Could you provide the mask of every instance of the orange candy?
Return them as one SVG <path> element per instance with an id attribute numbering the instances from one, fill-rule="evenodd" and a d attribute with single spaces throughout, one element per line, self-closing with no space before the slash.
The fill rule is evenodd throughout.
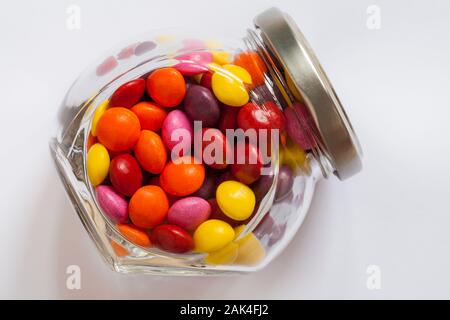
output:
<path id="1" fill-rule="evenodd" d="M 147 79 L 147 91 L 151 98 L 158 104 L 164 107 L 173 107 L 179 105 L 182 101 L 186 92 L 186 86 L 184 78 L 180 72 L 173 68 L 161 68 L 152 72 Z"/>
<path id="2" fill-rule="evenodd" d="M 163 122 L 167 115 L 167 112 L 163 109 L 155 104 L 150 102 L 140 102 L 132 107 L 131 111 L 135 113 L 140 120 L 141 128 L 146 130 L 157 131 L 161 129 Z"/>
<path id="3" fill-rule="evenodd" d="M 109 150 L 115 152 L 127 151 L 132 148 L 138 140 L 141 130 L 139 119 L 133 112 L 128 109 L 120 107 L 107 109 L 101 117 L 97 125 L 97 139 Z"/>
<path id="4" fill-rule="evenodd" d="M 195 163 L 193 157 L 186 156 L 178 159 L 177 163 L 171 162 L 166 165 L 160 176 L 160 183 L 162 188 L 169 194 L 177 196 L 185 196 L 193 193 L 200 189 L 205 179 L 205 170 L 203 165 Z"/>
<path id="5" fill-rule="evenodd" d="M 152 131 L 146 130 L 142 130 L 137 142 L 134 150 L 136 158 L 143 168 L 150 173 L 157 174 L 162 172 L 166 163 L 167 159 L 167 152 L 163 143 L 159 135 Z"/>
<path id="6" fill-rule="evenodd" d="M 256 52 L 249 51 L 243 52 L 235 56 L 234 64 L 239 66 L 247 70 L 251 74 L 253 84 L 255 87 L 263 84 L 264 80 L 264 73 L 266 73 L 267 69 L 264 63 Z"/>
<path id="7" fill-rule="evenodd" d="M 126 239 L 135 244 L 140 246 L 147 247 L 151 246 L 151 242 L 148 234 L 143 230 L 131 224 L 118 224 L 117 227 L 118 229 Z M 125 253 L 126 255 L 126 251 L 127 250 L 122 247 L 125 251 L 125 252 L 118 251 L 120 252 L 118 253 Z M 114 242 L 116 246 L 120 246 L 118 244 Z"/>
<path id="8" fill-rule="evenodd" d="M 153 185 L 149 185 L 139 188 L 130 199 L 128 210 L 131 221 L 137 226 L 143 228 L 152 228 L 162 223 L 166 217 L 169 207 L 168 199 L 165 193 L 161 187 Z"/>

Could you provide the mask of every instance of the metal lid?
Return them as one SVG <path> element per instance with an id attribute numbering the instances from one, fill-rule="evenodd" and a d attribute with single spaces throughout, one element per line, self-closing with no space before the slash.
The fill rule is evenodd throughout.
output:
<path id="1" fill-rule="evenodd" d="M 279 62 L 284 72 L 288 74 L 296 88 L 300 93 L 314 122 L 319 137 L 323 146 L 323 151 L 338 178 L 343 180 L 359 172 L 362 167 L 360 145 L 349 120 L 330 82 L 305 38 L 291 17 L 276 8 L 271 8 L 258 15 L 253 22 L 260 31 L 262 40 L 267 49 L 272 53 Z"/>

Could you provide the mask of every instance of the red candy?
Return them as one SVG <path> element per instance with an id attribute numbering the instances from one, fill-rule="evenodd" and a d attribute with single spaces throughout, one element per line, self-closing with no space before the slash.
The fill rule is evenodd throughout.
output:
<path id="1" fill-rule="evenodd" d="M 161 225 L 153 229 L 151 237 L 153 242 L 164 250 L 175 253 L 183 253 L 192 250 L 194 246 L 193 238 L 189 233 L 180 227 L 173 225 Z"/>
<path id="2" fill-rule="evenodd" d="M 269 130 L 273 129 L 284 130 L 284 122 L 285 122 L 283 113 L 274 102 L 267 102 L 261 106 L 257 105 L 253 103 L 249 103 L 240 108 L 237 118 L 237 123 L 239 127 L 245 130 L 252 128 L 253 129 L 266 129 L 268 130 L 267 134 L 270 134 Z"/>
<path id="3" fill-rule="evenodd" d="M 235 129 L 237 126 L 237 118 L 240 108 L 226 106 L 222 106 L 221 111 L 221 115 L 219 121 L 219 128 L 225 135 L 226 133 L 226 129 Z"/>
<path id="4" fill-rule="evenodd" d="M 234 162 L 231 166 L 231 173 L 241 182 L 248 185 L 258 180 L 261 174 L 262 164 L 262 158 L 258 148 L 253 145 L 248 143 L 243 146 L 242 143 L 238 143 L 235 148 L 235 157 Z M 238 151 L 244 147 L 245 153 L 242 155 L 242 151 Z"/>
<path id="5" fill-rule="evenodd" d="M 155 102 L 164 107 L 173 107 L 179 105 L 184 98 L 186 91 L 186 84 L 183 75 L 177 70 L 173 68 L 161 68 L 152 72 L 147 79 L 147 91 L 150 96 Z"/>
<path id="6" fill-rule="evenodd" d="M 131 111 L 135 113 L 139 119 L 141 126 L 143 130 L 159 131 L 160 130 L 165 119 L 168 113 L 162 108 L 151 102 L 140 102 L 132 107 Z"/>
<path id="7" fill-rule="evenodd" d="M 138 189 L 142 186 L 142 182 L 143 178 L 141 169 L 138 163 L 134 157 L 128 154 L 122 154 L 113 158 L 110 165 L 110 171 L 109 175 L 112 184 L 116 190 L 124 195 L 128 196 L 132 196 L 135 192 Z"/>
<path id="8" fill-rule="evenodd" d="M 119 107 L 130 108 L 139 101 L 142 97 L 145 91 L 145 79 L 137 79 L 128 82 L 120 86 L 114 93 L 111 98 L 109 103 L 109 107 Z"/>
<path id="9" fill-rule="evenodd" d="M 200 132 L 197 132 L 196 135 L 197 139 L 202 139 L 202 156 L 203 162 L 213 169 L 223 169 L 227 167 L 227 163 L 226 159 L 227 155 L 231 155 L 232 151 L 228 142 L 225 135 L 218 129 L 214 128 L 203 128 L 201 138 L 200 136 Z M 215 152 L 218 148 L 214 147 L 220 145 L 221 147 L 222 156 L 220 158 Z"/>

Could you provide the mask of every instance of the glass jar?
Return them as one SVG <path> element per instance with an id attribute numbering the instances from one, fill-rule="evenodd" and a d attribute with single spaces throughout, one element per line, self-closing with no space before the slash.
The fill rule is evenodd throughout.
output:
<path id="1" fill-rule="evenodd" d="M 241 273 L 259 270 L 270 262 L 285 248 L 299 228 L 307 213 L 317 180 L 334 174 L 340 179 L 346 179 L 361 170 L 360 148 L 350 123 L 329 81 L 305 39 L 289 16 L 274 7 L 256 16 L 253 27 L 242 40 L 226 41 L 196 34 L 168 33 L 146 34 L 115 48 L 104 58 L 85 70 L 68 91 L 58 114 L 58 133 L 50 142 L 51 150 L 58 172 L 68 194 L 83 224 L 106 262 L 116 271 L 126 273 L 135 272 L 155 274 L 189 275 L 196 274 Z M 182 253 L 170 252 L 155 245 L 143 244 L 122 232 L 115 221 L 104 212 L 88 175 L 87 162 L 88 152 L 94 138 L 91 134 L 93 119 L 118 88 L 134 79 L 147 79 L 153 70 L 171 66 L 180 71 L 191 85 L 202 85 L 217 94 L 211 86 L 211 77 L 218 73 L 226 83 L 238 83 L 248 96 L 245 101 L 254 104 L 263 115 L 270 111 L 267 103 L 272 103 L 284 116 L 284 124 L 275 143 L 270 143 L 270 161 L 265 174 L 248 184 L 255 196 L 256 201 L 251 216 L 243 221 L 235 221 L 226 215 L 221 218 L 235 228 L 232 239 L 219 249 L 207 252 L 192 250 Z M 221 117 L 228 112 L 236 117 L 243 105 L 225 106 L 228 101 L 226 97 L 219 100 Z M 211 217 L 223 214 L 223 208 L 210 199 Z M 229 64 L 247 69 L 251 79 L 247 82 L 239 69 L 227 68 Z M 238 180 L 234 174 L 224 173 L 218 180 Z M 144 173 L 144 185 L 153 183 L 148 173 Z M 145 233 L 153 236 L 154 230 L 139 230 Z M 145 94 L 138 99 L 150 100 Z"/>

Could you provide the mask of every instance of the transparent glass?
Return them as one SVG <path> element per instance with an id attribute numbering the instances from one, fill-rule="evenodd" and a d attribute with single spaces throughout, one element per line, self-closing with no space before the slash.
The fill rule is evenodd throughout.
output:
<path id="1" fill-rule="evenodd" d="M 58 114 L 58 132 L 50 142 L 51 151 L 58 172 L 66 190 L 83 224 L 105 261 L 116 271 L 126 273 L 138 273 L 184 275 L 203 275 L 225 273 L 242 273 L 255 271 L 264 267 L 278 255 L 288 244 L 301 225 L 310 205 L 316 182 L 326 174 L 327 167 L 314 143 L 309 151 L 305 151 L 285 135 L 279 149 L 272 153 L 273 173 L 250 220 L 246 223 L 243 231 L 233 242 L 233 246 L 220 263 L 208 263 L 207 254 L 197 253 L 173 254 L 154 247 L 145 248 L 128 241 L 118 230 L 115 224 L 104 215 L 96 199 L 94 189 L 88 179 L 86 167 L 89 134 L 93 115 L 97 107 L 125 82 L 145 76 L 153 70 L 178 63 L 176 58 L 179 54 L 205 51 L 224 52 L 232 62 L 237 53 L 249 51 L 258 53 L 265 65 L 263 82 L 255 87 L 248 87 L 250 101 L 258 104 L 264 101 L 272 101 L 283 110 L 302 98 L 289 86 L 289 79 L 284 79 L 276 63 L 262 45 L 256 31 L 249 30 L 247 36 L 240 40 L 224 40 L 171 33 L 146 34 L 113 49 L 104 58 L 88 67 L 73 84 L 65 96 Z M 282 165 L 289 166 L 293 173 L 293 186 L 281 197 L 277 197 L 279 170 Z M 308 135 L 308 120 L 306 115 L 297 113 L 299 128 L 305 130 L 304 134 Z"/>

